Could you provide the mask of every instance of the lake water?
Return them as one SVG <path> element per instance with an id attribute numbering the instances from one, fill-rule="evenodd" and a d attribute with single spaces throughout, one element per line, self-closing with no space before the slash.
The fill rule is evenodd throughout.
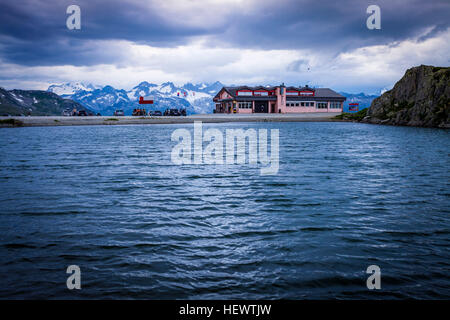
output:
<path id="1" fill-rule="evenodd" d="M 450 132 L 445 130 L 344 123 L 233 123 L 204 125 L 204 129 L 213 127 L 223 131 L 228 128 L 280 129 L 280 167 L 277 175 L 260 176 L 258 167 L 248 165 L 173 165 L 169 154 L 175 143 L 169 140 L 174 129 L 181 128 L 192 130 L 192 125 L 102 126 L 0 128 L 0 298 L 88 298 L 202 299 L 225 298 L 235 299 L 374 298 L 450 298 Z M 81 267 L 81 290 L 68 290 L 66 269 L 70 264 Z M 368 265 L 378 265 L 381 270 L 381 290 L 367 290 Z"/>

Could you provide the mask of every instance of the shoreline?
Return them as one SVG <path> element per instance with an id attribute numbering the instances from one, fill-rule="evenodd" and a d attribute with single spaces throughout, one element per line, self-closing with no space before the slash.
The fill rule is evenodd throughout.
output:
<path id="1" fill-rule="evenodd" d="M 318 113 L 296 114 L 250 114 L 246 115 L 234 114 L 200 114 L 176 117 L 176 116 L 147 117 L 131 116 L 94 116 L 76 117 L 54 116 L 5 117 L 0 117 L 0 128 L 34 127 L 41 126 L 72 126 L 95 125 L 125 125 L 148 124 L 175 124 L 192 123 L 195 121 L 200 121 L 204 123 L 251 122 L 347 122 L 344 120 L 334 119 L 335 116 L 341 114 L 339 111 L 335 113 Z"/>

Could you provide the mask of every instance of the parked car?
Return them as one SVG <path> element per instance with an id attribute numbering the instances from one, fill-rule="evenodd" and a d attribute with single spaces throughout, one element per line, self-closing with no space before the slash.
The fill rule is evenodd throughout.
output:
<path id="1" fill-rule="evenodd" d="M 164 116 L 181 116 L 181 114 L 179 110 L 177 109 L 168 109 L 164 112 Z"/>
<path id="2" fill-rule="evenodd" d="M 157 111 L 149 111 L 149 116 L 162 116 L 162 115 L 161 111 L 155 110 Z"/>
<path id="3" fill-rule="evenodd" d="M 115 116 L 124 116 L 124 111 L 122 110 L 115 110 L 114 115 Z"/>
<path id="4" fill-rule="evenodd" d="M 67 108 L 68 109 L 63 110 L 62 115 L 63 116 L 72 116 L 72 112 L 71 109 Z"/>
<path id="5" fill-rule="evenodd" d="M 97 113 L 96 116 L 101 116 L 101 113 Z"/>
<path id="6" fill-rule="evenodd" d="M 87 116 L 88 115 L 86 111 L 85 110 L 81 110 L 79 111 L 78 112 L 78 116 Z"/>
<path id="7" fill-rule="evenodd" d="M 132 116 L 146 116 L 147 114 L 146 109 L 138 108 L 137 109 L 133 109 Z"/>

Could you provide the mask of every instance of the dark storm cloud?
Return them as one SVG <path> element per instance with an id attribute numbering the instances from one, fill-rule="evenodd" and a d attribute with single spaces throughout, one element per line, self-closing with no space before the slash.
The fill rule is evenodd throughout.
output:
<path id="1" fill-rule="evenodd" d="M 99 40 L 125 40 L 157 46 L 169 47 L 186 43 L 190 37 L 209 33 L 205 27 L 187 27 L 180 29 L 176 24 L 164 19 L 160 10 L 156 7 L 149 6 L 143 7 L 143 1 L 52 1 L 20 0 L 3 4 L 0 13 L 0 57 L 7 61 L 27 65 L 59 65 L 63 64 L 82 65 L 91 65 L 99 63 L 108 63 L 122 58 L 122 52 L 108 52 L 109 48 L 98 43 Z M 66 8 L 73 3 L 81 7 L 81 30 L 67 30 L 66 25 Z"/>
<path id="2" fill-rule="evenodd" d="M 393 41 L 399 41 L 416 36 L 426 28 L 437 26 L 441 31 L 449 27 L 450 1 L 446 0 L 430 1 L 376 1 L 372 0 L 364 1 L 344 0 L 346 1 L 290 1 L 277 3 L 263 12 L 257 11 L 246 17 L 236 16 L 230 26 L 225 30 L 223 39 L 232 39 L 233 43 L 248 47 L 284 49 L 289 48 L 295 49 L 300 48 L 320 50 L 345 50 L 367 45 L 382 44 Z M 369 16 L 366 12 L 367 7 L 372 4 L 377 4 L 381 10 L 381 30 L 369 30 L 366 26 L 366 21 Z"/>
<path id="3" fill-rule="evenodd" d="M 346 0 L 329 2 L 308 0 L 302 1 L 288 0 L 274 1 L 266 0 L 253 2 L 249 10 L 226 3 L 224 12 L 212 10 L 209 15 L 214 16 L 229 15 L 222 21 L 211 26 L 206 22 L 184 23 L 198 12 L 187 10 L 169 18 L 157 3 L 133 0 L 117 1 L 112 0 L 90 1 L 54 1 L 30 0 L 8 1 L 2 0 L 0 15 L 0 60 L 26 65 L 91 65 L 101 63 L 115 63 L 127 57 L 114 46 L 106 47 L 98 40 L 123 40 L 163 47 L 168 47 L 186 44 L 195 36 L 207 36 L 208 45 L 266 49 L 307 49 L 337 53 L 366 45 L 386 43 L 416 36 L 429 27 L 431 31 L 420 39 L 424 40 L 449 27 L 450 2 L 446 0 L 428 1 L 366 1 Z M 71 3 L 81 6 L 82 29 L 70 31 L 65 27 L 66 9 Z M 367 30 L 366 25 L 366 9 L 372 3 L 381 7 L 381 30 Z M 206 14 L 202 10 L 198 15 Z M 208 4 L 204 3 L 206 12 Z"/>

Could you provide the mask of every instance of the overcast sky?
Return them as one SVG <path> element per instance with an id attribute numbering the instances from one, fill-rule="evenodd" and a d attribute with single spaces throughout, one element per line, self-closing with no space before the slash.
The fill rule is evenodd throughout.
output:
<path id="1" fill-rule="evenodd" d="M 332 1 L 308 0 L 158 0 L 154 1 L 132 0 L 46 0 L 0 0 L 0 86 L 10 89 L 45 89 L 52 83 L 79 81 L 128 89 L 142 81 L 157 83 L 172 81 L 176 83 L 221 81 L 226 84 L 269 84 L 310 85 L 333 88 L 338 91 L 376 93 L 381 89 L 391 87 L 410 67 L 422 64 L 450 66 L 450 0 L 397 0 L 381 1 L 336 0 Z M 69 30 L 66 26 L 66 9 L 71 3 L 81 7 L 81 30 Z M 377 4 L 381 10 L 381 30 L 369 30 L 366 26 L 367 6 Z"/>

